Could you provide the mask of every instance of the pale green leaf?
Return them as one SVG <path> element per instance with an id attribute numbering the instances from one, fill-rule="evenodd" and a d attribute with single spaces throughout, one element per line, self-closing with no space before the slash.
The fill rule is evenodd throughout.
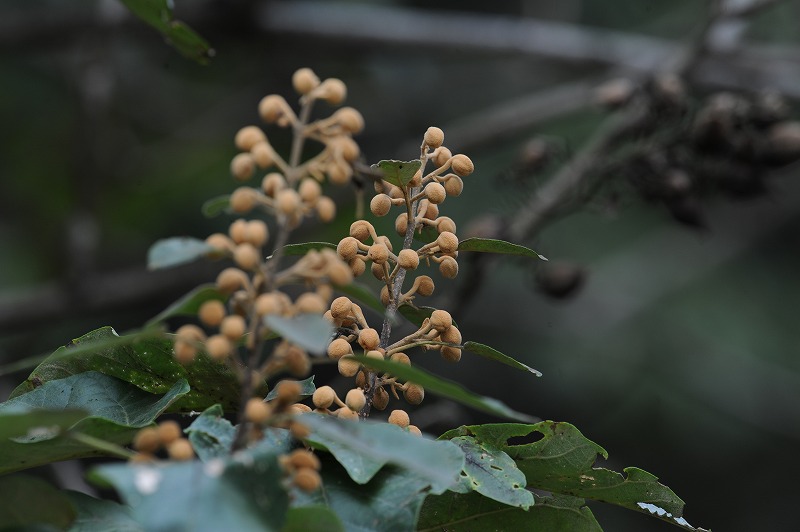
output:
<path id="1" fill-rule="evenodd" d="M 394 185 L 401 187 L 405 187 L 412 179 L 415 174 L 421 167 L 421 160 L 406 161 L 392 160 L 382 160 L 375 164 L 371 165 L 371 168 L 377 168 L 383 172 L 382 179 Z"/>
<path id="2" fill-rule="evenodd" d="M 77 512 L 77 517 L 69 527 L 68 532 L 96 532 L 100 531 L 127 532 L 144 532 L 143 528 L 135 521 L 129 507 L 110 500 L 96 499 L 83 493 L 72 491 L 64 491 Z"/>
<path id="3" fill-rule="evenodd" d="M 542 373 L 489 346 L 475 342 L 468 341 L 463 344 L 463 348 L 466 350 L 484 357 L 490 359 L 494 360 L 514 368 L 529 372 L 540 378 Z"/>
<path id="4" fill-rule="evenodd" d="M 210 407 L 194 420 L 185 430 L 196 454 L 202 461 L 206 462 L 214 458 L 222 458 L 229 454 L 234 440 L 236 429 L 224 416 L 224 412 L 221 406 L 217 404 Z"/>
<path id="5" fill-rule="evenodd" d="M 276 315 L 269 315 L 264 317 L 264 322 L 267 327 L 285 339 L 313 354 L 325 354 L 333 332 L 333 325 L 321 315 L 311 314 L 302 314 L 288 318 Z"/>
<path id="6" fill-rule="evenodd" d="M 171 267 L 191 262 L 206 256 L 215 249 L 204 241 L 195 238 L 185 237 L 173 237 L 171 238 L 159 240 L 150 247 L 148 254 L 147 266 L 149 270 Z"/>

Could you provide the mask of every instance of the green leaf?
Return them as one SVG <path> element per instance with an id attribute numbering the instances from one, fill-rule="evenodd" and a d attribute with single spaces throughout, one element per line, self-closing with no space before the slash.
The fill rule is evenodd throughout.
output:
<path id="1" fill-rule="evenodd" d="M 326 507 L 321 505 L 312 505 L 300 508 L 290 508 L 282 532 L 344 532 L 345 529 L 340 519 L 333 511 Z"/>
<path id="2" fill-rule="evenodd" d="M 500 352 L 489 346 L 475 342 L 468 341 L 463 344 L 463 348 L 471 352 L 515 368 L 533 373 L 536 377 L 541 377 L 542 373 Z"/>
<path id="3" fill-rule="evenodd" d="M 236 429 L 228 420 L 223 417 L 224 413 L 221 405 L 216 404 L 210 407 L 194 420 L 190 426 L 185 429 L 192 446 L 200 460 L 206 462 L 214 458 L 223 458 L 229 454 L 234 440 Z"/>
<path id="4" fill-rule="evenodd" d="M 417 228 L 414 234 L 414 240 L 424 243 L 430 243 L 436 241 L 439 235 L 439 233 L 437 229 L 431 226 L 425 225 Z"/>
<path id="5" fill-rule="evenodd" d="M 415 174 L 421 167 L 421 160 L 406 161 L 392 160 L 382 160 L 377 163 L 370 166 L 376 168 L 382 171 L 383 175 L 382 179 L 394 185 L 404 188 L 412 179 Z"/>
<path id="6" fill-rule="evenodd" d="M 69 532 L 92 532 L 103 531 L 126 532 L 144 532 L 144 530 L 134 519 L 130 508 L 110 500 L 96 499 L 83 493 L 72 491 L 65 491 L 64 493 L 70 501 L 77 512 L 77 517 L 69 528 Z"/>
<path id="7" fill-rule="evenodd" d="M 82 409 L 56 410 L 32 410 L 26 405 L 15 403 L 0 403 L 0 441 L 10 438 L 18 437 L 39 432 L 46 428 L 51 431 L 65 430 L 87 416 L 87 411 Z"/>
<path id="8" fill-rule="evenodd" d="M 463 453 L 455 446 L 447 442 L 438 442 L 418 437 L 395 425 L 369 421 L 355 422 L 314 414 L 305 414 L 299 419 L 313 430 L 307 441 L 326 448 L 347 471 L 351 478 L 358 484 L 363 484 L 371 480 L 379 470 L 387 464 L 396 464 L 430 484 L 432 493 L 441 493 L 458 482 L 464 463 Z"/>
<path id="9" fill-rule="evenodd" d="M 314 382 L 314 375 L 311 376 L 301 381 L 297 381 L 300 386 L 301 391 L 299 395 L 300 399 L 304 399 L 308 397 L 312 396 L 316 389 Z M 278 386 L 276 386 L 271 390 L 270 390 L 265 399 L 268 401 L 274 400 L 277 396 L 278 392 Z"/>
<path id="10" fill-rule="evenodd" d="M 499 400 L 478 395 L 465 389 L 458 384 L 432 375 L 418 368 L 386 360 L 380 360 L 357 355 L 356 359 L 363 364 L 377 370 L 384 371 L 405 381 L 409 381 L 424 387 L 425 391 L 451 399 L 481 411 L 502 417 L 524 421 L 536 420 L 531 416 L 513 410 Z"/>
<path id="11" fill-rule="evenodd" d="M 355 484 L 347 474 L 337 463 L 322 456 L 323 463 L 321 473 L 323 479 L 322 488 L 312 493 L 306 493 L 299 490 L 293 490 L 293 507 L 300 508 L 323 505 L 335 512 L 348 532 L 371 532 L 375 531 L 408 532 L 414 531 L 420 508 L 427 494 L 428 482 L 401 468 L 387 466 L 375 475 L 369 483 L 363 485 Z"/>
<path id="12" fill-rule="evenodd" d="M 436 309 L 432 307 L 424 306 L 420 306 L 418 307 L 410 303 L 404 303 L 398 307 L 398 312 L 414 325 L 421 327 L 425 319 L 430 318 L 431 315 Z M 457 327 L 457 323 L 453 320 L 453 325 Z"/>
<path id="13" fill-rule="evenodd" d="M 119 337 L 111 327 L 103 327 L 72 341 L 68 347 L 59 348 L 33 371 L 25 382 L 19 385 L 11 394 L 12 398 L 31 391 L 44 383 L 89 371 L 95 371 L 121 379 L 151 393 L 165 394 L 176 382 L 186 378 L 192 389 L 171 406 L 170 411 L 177 412 L 200 411 L 219 402 L 226 411 L 236 411 L 240 400 L 240 389 L 237 377 L 226 365 L 215 362 L 201 352 L 193 363 L 185 367 L 176 362 L 172 354 L 172 342 L 168 339 L 155 336 L 150 332 Z"/>
<path id="14" fill-rule="evenodd" d="M 208 218 L 213 218 L 228 210 L 230 203 L 230 195 L 224 194 L 210 199 L 204 202 L 201 208 L 201 211 L 204 216 Z"/>
<path id="15" fill-rule="evenodd" d="M 421 511 L 417 531 L 438 532 L 444 530 L 451 532 L 468 532 L 488 530 L 566 532 L 603 532 L 589 508 L 585 506 L 582 499 L 562 496 L 544 497 L 536 496 L 536 503 L 527 511 L 495 501 L 474 492 L 465 494 L 449 492 L 445 494 L 426 498 Z"/>
<path id="16" fill-rule="evenodd" d="M 348 285 L 335 285 L 336 290 L 364 304 L 379 314 L 383 316 L 386 310 L 384 306 L 378 298 L 373 293 L 369 288 L 355 281 Z"/>
<path id="17" fill-rule="evenodd" d="M 598 454 L 607 459 L 607 453 L 602 447 L 587 439 L 572 424 L 546 421 L 532 425 L 512 424 L 494 424 L 463 427 L 447 432 L 440 438 L 448 439 L 458 436 L 472 436 L 477 441 L 498 447 L 513 458 L 527 479 L 528 487 L 557 493 L 606 502 L 644 513 L 651 514 L 643 505 L 653 505 L 674 516 L 664 520 L 673 522 L 682 515 L 684 503 L 671 489 L 657 482 L 657 477 L 638 468 L 628 467 L 623 470 L 627 476 L 604 468 L 592 468 Z M 524 437 L 534 432 L 542 433 L 543 437 L 532 443 L 509 446 L 508 439 L 514 437 Z"/>
<path id="18" fill-rule="evenodd" d="M 207 301 L 212 300 L 226 301 L 226 296 L 219 292 L 216 288 L 214 284 L 208 283 L 199 286 L 183 296 L 157 315 L 148 321 L 145 326 L 148 327 L 158 324 L 174 316 L 196 316 L 201 305 Z"/>
<path id="19" fill-rule="evenodd" d="M 106 465 L 95 468 L 89 474 L 89 479 L 99 484 L 112 485 L 131 508 L 135 518 L 147 530 L 183 530 L 216 532 L 224 530 L 247 531 L 280 531 L 285 521 L 289 502 L 287 493 L 282 485 L 284 473 L 278 462 L 279 452 L 260 447 L 233 454 L 229 459 L 215 459 L 207 463 L 197 461 L 164 463 L 151 465 Z"/>
<path id="20" fill-rule="evenodd" d="M 0 441 L 0 474 L 57 461 L 89 456 L 109 455 L 108 448 L 129 443 L 139 428 L 149 425 L 177 399 L 188 392 L 189 388 L 185 380 L 180 380 L 163 396 L 150 394 L 120 380 L 97 372 L 87 372 L 78 375 L 48 382 L 32 391 L 0 404 L 0 421 L 8 411 L 17 415 L 25 408 L 34 416 L 54 416 L 57 411 L 63 411 L 69 420 L 73 420 L 74 410 L 84 410 L 86 415 L 69 425 L 62 423 L 40 427 L 16 438 Z M 110 445 L 101 447 L 87 442 L 91 438 Z"/>
<path id="21" fill-rule="evenodd" d="M 152 245 L 148 252 L 148 261 L 147 266 L 149 270 L 171 267 L 194 261 L 205 256 L 214 251 L 214 248 L 202 240 L 188 237 L 173 237 L 171 238 L 159 240 Z"/>
<path id="22" fill-rule="evenodd" d="M 17 475 L 0 478 L 0 525 L 4 530 L 13 528 L 15 529 L 37 525 L 48 525 L 64 531 L 76 519 L 76 512 L 67 496 L 60 490 L 42 479 L 25 475 Z"/>
<path id="23" fill-rule="evenodd" d="M 515 462 L 504 452 L 486 443 L 479 443 L 474 438 L 466 437 L 456 437 L 450 440 L 463 451 L 465 460 L 462 476 L 462 486 L 466 489 L 460 490 L 452 490 L 463 493 L 474 490 L 482 495 L 507 505 L 519 507 L 526 510 L 534 503 L 533 494 L 525 489 L 527 484 L 525 476 L 517 467 Z"/>
<path id="24" fill-rule="evenodd" d="M 458 251 L 487 252 L 485 253 L 505 254 L 520 255 L 547 261 L 547 258 L 526 247 L 501 240 L 482 238 L 469 238 L 459 242 Z"/>
<path id="25" fill-rule="evenodd" d="M 264 316 L 264 324 L 285 339 L 313 354 L 321 355 L 326 353 L 333 333 L 333 325 L 321 315 L 311 314 L 302 314 L 289 318 L 276 315 Z"/>
<path id="26" fill-rule="evenodd" d="M 327 248 L 336 250 L 336 245 L 328 242 L 307 242 L 305 243 L 289 244 L 283 247 L 283 254 L 286 256 L 293 256 L 304 255 L 309 251 Z"/>
<path id="27" fill-rule="evenodd" d="M 121 0 L 125 5 L 139 18 L 159 31 L 176 50 L 186 57 L 194 60 L 201 64 L 207 64 L 214 52 L 206 41 L 183 23 L 174 19 L 170 0 Z"/>

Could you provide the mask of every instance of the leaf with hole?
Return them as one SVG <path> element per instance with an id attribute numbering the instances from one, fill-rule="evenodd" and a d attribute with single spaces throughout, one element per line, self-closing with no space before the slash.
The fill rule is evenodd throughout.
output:
<path id="1" fill-rule="evenodd" d="M 301 314 L 288 318 L 276 315 L 269 315 L 264 317 L 264 322 L 267 327 L 295 345 L 313 354 L 321 355 L 326 354 L 333 332 L 333 328 L 330 322 L 320 315 L 312 314 Z"/>
<path id="2" fill-rule="evenodd" d="M 388 464 L 394 464 L 407 470 L 420 479 L 426 480 L 431 487 L 431 493 L 441 493 L 459 481 L 459 475 L 464 463 L 464 455 L 457 447 L 449 443 L 438 442 L 418 437 L 395 425 L 373 421 L 355 422 L 314 414 L 305 414 L 299 419 L 311 429 L 311 434 L 306 440 L 314 445 L 323 447 L 335 457 L 357 484 L 369 482 L 381 468 Z"/>
<path id="3" fill-rule="evenodd" d="M 412 382 L 424 387 L 427 392 L 442 396 L 487 413 L 506 418 L 524 421 L 535 420 L 532 416 L 513 410 L 499 400 L 482 396 L 469 391 L 457 384 L 432 375 L 418 368 L 386 360 L 382 360 L 360 356 L 353 357 L 366 366 L 385 372 L 402 380 Z"/>
<path id="4" fill-rule="evenodd" d="M 475 342 L 468 341 L 463 344 L 464 349 L 471 352 L 492 360 L 494 360 L 514 368 L 529 372 L 538 377 L 542 377 L 542 373 L 504 354 L 489 346 Z"/>
<path id="5" fill-rule="evenodd" d="M 172 267 L 191 262 L 206 256 L 215 251 L 215 249 L 204 241 L 195 238 L 187 237 L 174 237 L 166 239 L 158 240 L 149 248 L 148 252 L 147 269 L 153 270 Z"/>
<path id="6" fill-rule="evenodd" d="M 460 241 L 458 251 L 494 253 L 497 254 L 507 254 L 524 256 L 547 261 L 547 258 L 524 246 L 508 242 L 502 240 L 483 238 L 470 238 Z"/>
<path id="7" fill-rule="evenodd" d="M 421 160 L 404 161 L 394 160 L 382 160 L 377 163 L 370 166 L 376 168 L 382 171 L 383 175 L 382 179 L 396 186 L 403 188 L 412 180 L 414 176 L 421 166 Z"/>

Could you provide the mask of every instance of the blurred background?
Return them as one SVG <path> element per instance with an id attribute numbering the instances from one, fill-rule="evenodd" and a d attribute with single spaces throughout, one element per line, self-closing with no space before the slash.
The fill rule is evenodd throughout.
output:
<path id="1" fill-rule="evenodd" d="M 430 124 L 445 129 L 445 145 L 472 158 L 476 167 L 459 199 L 446 201 L 441 212 L 457 222 L 460 235 L 516 236 L 551 260 L 548 265 L 530 260 L 475 262 L 463 256 L 458 280 L 437 280 L 437 294 L 424 303 L 453 310 L 466 339 L 488 344 L 544 372 L 539 380 L 467 354 L 457 366 L 431 362 L 429 370 L 544 419 L 568 421 L 609 451 L 608 468 L 637 466 L 655 474 L 687 502 L 685 516 L 691 524 L 717 530 L 797 530 L 790 509 L 798 497 L 796 452 L 800 438 L 800 368 L 797 299 L 800 289 L 800 165 L 734 161 L 730 172 L 752 167 L 744 187 L 713 186 L 679 204 L 641 181 L 662 154 L 673 162 L 688 123 L 722 90 L 757 103 L 781 93 L 781 119 L 800 117 L 800 2 L 671 0 L 440 2 L 177 1 L 174 14 L 208 40 L 215 53 L 205 66 L 183 56 L 116 0 L 72 2 L 6 0 L 0 8 L 0 354 L 2 399 L 29 373 L 33 363 L 24 359 L 46 353 L 99 326 L 113 325 L 119 333 L 136 328 L 195 285 L 211 280 L 224 263 L 199 264 L 153 273 L 145 271 L 146 250 L 154 240 L 179 234 L 201 238 L 225 228 L 233 217 L 203 218 L 201 203 L 233 188 L 228 169 L 236 130 L 257 121 L 256 103 L 269 92 L 291 97 L 291 72 L 303 66 L 347 82 L 349 104 L 363 112 L 367 126 L 358 139 L 366 162 L 417 158 L 422 134 Z M 627 99 L 629 90 L 678 98 L 664 116 L 648 113 L 649 126 L 672 128 L 669 143 L 648 132 L 613 145 L 614 153 L 636 148 L 639 155 L 615 167 L 603 159 L 608 123 L 631 110 L 611 111 L 598 104 L 597 87 L 620 77 L 631 81 L 600 97 L 607 107 Z M 519 220 L 542 211 L 542 191 L 588 150 L 590 168 L 604 169 L 599 179 L 579 181 L 540 222 L 520 229 Z M 293 239 L 338 241 L 352 222 L 356 196 L 350 187 L 331 192 L 340 203 L 340 218 L 328 227 L 306 222 Z M 414 420 L 432 434 L 460 424 L 493 420 L 448 404 L 429 401 Z M 590 505 L 606 530 L 670 530 L 670 525 L 604 505 Z M 275 146 L 288 145 L 286 132 L 267 130 Z M 678 88 L 664 75 L 678 72 L 685 82 Z M 375 221 L 391 235 L 392 220 Z M 763 123 L 746 131 L 768 135 Z"/>

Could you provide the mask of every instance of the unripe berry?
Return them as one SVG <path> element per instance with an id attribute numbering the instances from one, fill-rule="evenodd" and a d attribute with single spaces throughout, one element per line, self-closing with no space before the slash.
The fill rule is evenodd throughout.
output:
<path id="1" fill-rule="evenodd" d="M 349 232 L 350 236 L 355 238 L 361 242 L 366 242 L 371 236 L 374 231 L 373 227 L 370 223 L 365 220 L 357 220 L 351 224 Z"/>
<path id="2" fill-rule="evenodd" d="M 388 392 L 382 387 L 379 387 L 376 391 L 373 397 L 373 401 L 372 406 L 378 410 L 382 411 L 388 406 L 389 398 Z"/>
<path id="3" fill-rule="evenodd" d="M 255 303 L 255 309 L 257 314 L 261 316 L 283 314 L 284 308 L 282 298 L 275 293 L 265 293 L 267 294 L 262 294 L 257 297 Z"/>
<path id="4" fill-rule="evenodd" d="M 238 187 L 231 195 L 229 200 L 231 209 L 237 213 L 245 213 L 253 209 L 256 203 L 256 192 L 254 189 L 247 187 Z"/>
<path id="5" fill-rule="evenodd" d="M 459 271 L 459 267 L 457 261 L 453 258 L 449 256 L 445 256 L 439 265 L 439 269 L 442 276 L 449 279 L 453 279 L 457 276 Z"/>
<path id="6" fill-rule="evenodd" d="M 440 333 L 452 326 L 452 317 L 448 311 L 442 310 L 434 310 L 430 317 L 430 325 Z"/>
<path id="7" fill-rule="evenodd" d="M 448 328 L 441 333 L 441 338 L 443 342 L 455 344 L 461 344 L 462 340 L 462 336 L 459 330 L 455 326 L 451 326 L 453 327 Z"/>
<path id="8" fill-rule="evenodd" d="M 335 400 L 336 394 L 332 387 L 328 386 L 323 386 L 316 389 L 312 396 L 313 405 L 318 408 L 329 408 Z"/>
<path id="9" fill-rule="evenodd" d="M 262 424 L 268 421 L 272 414 L 273 410 L 272 405 L 263 401 L 262 399 L 253 397 L 248 400 L 245 406 L 244 416 L 247 421 L 258 424 Z"/>
<path id="10" fill-rule="evenodd" d="M 345 403 L 349 409 L 357 412 L 361 410 L 366 404 L 366 398 L 362 390 L 357 388 L 349 390 L 345 399 Z"/>
<path id="11" fill-rule="evenodd" d="M 345 84 L 340 79 L 334 78 L 329 78 L 324 80 L 318 88 L 319 97 L 324 100 L 333 105 L 338 105 L 344 101 L 347 92 Z"/>
<path id="12" fill-rule="evenodd" d="M 474 165 L 470 158 L 463 154 L 458 154 L 452 157 L 451 166 L 454 172 L 460 176 L 464 177 L 470 175 L 474 170 Z"/>
<path id="13" fill-rule="evenodd" d="M 299 187 L 298 192 L 301 199 L 305 202 L 311 204 L 315 204 L 318 199 L 320 198 L 322 190 L 320 184 L 312 178 L 307 178 L 302 181 Z"/>
<path id="14" fill-rule="evenodd" d="M 327 303 L 319 294 L 312 292 L 307 292 L 300 295 L 295 302 L 295 308 L 298 313 L 319 314 L 324 313 L 327 308 Z"/>
<path id="15" fill-rule="evenodd" d="M 273 156 L 273 152 L 267 141 L 260 141 L 250 148 L 250 152 L 256 164 L 262 169 L 270 167 L 274 164 Z"/>
<path id="16" fill-rule="evenodd" d="M 440 128 L 431 126 L 427 129 L 424 135 L 424 144 L 433 149 L 440 147 L 443 141 L 444 137 L 444 133 Z"/>
<path id="17" fill-rule="evenodd" d="M 160 440 L 164 445 L 168 445 L 181 437 L 182 433 L 180 425 L 175 420 L 166 420 L 158 424 L 157 430 Z"/>
<path id="18" fill-rule="evenodd" d="M 356 134 L 362 131 L 364 127 L 364 119 L 360 112 L 351 107 L 343 107 L 334 113 L 332 118 L 346 131 L 352 134 Z"/>
<path id="19" fill-rule="evenodd" d="M 447 232 L 456 233 L 456 224 L 451 218 L 444 216 L 437 218 L 437 231 L 440 233 L 447 231 Z"/>
<path id="20" fill-rule="evenodd" d="M 443 359 L 449 362 L 457 362 L 461 359 L 462 353 L 461 349 L 447 346 L 443 346 L 441 349 L 441 355 Z"/>
<path id="21" fill-rule="evenodd" d="M 380 338 L 378 332 L 373 328 L 366 328 L 359 331 L 358 342 L 361 347 L 366 350 L 373 350 L 378 347 L 380 342 Z"/>
<path id="22" fill-rule="evenodd" d="M 389 250 L 387 246 L 383 242 L 379 242 L 374 244 L 369 248 L 368 252 L 367 257 L 374 262 L 380 264 L 384 264 L 388 259 L 389 254 Z"/>
<path id="23" fill-rule="evenodd" d="M 421 431 L 417 426 L 413 425 L 409 425 L 407 428 L 408 432 L 416 436 L 422 436 L 422 432 Z"/>
<path id="24" fill-rule="evenodd" d="M 399 252 L 398 257 L 398 263 L 401 268 L 408 270 L 413 270 L 417 268 L 419 264 L 419 257 L 416 251 L 409 249 L 404 249 Z"/>
<path id="25" fill-rule="evenodd" d="M 346 261 L 352 260 L 358 253 L 359 248 L 357 239 L 351 236 L 341 239 L 337 246 L 337 253 L 339 257 Z"/>
<path id="26" fill-rule="evenodd" d="M 218 300 L 210 300 L 203 303 L 198 310 L 198 319 L 205 325 L 211 327 L 218 327 L 226 315 L 226 309 L 224 304 Z"/>
<path id="27" fill-rule="evenodd" d="M 313 71 L 309 68 L 301 68 L 294 72 L 292 79 L 292 83 L 295 90 L 300 94 L 306 95 L 321 84 L 319 79 Z"/>
<path id="28" fill-rule="evenodd" d="M 343 319 L 347 317 L 352 311 L 352 303 L 350 299 L 344 295 L 333 300 L 330 306 L 331 313 L 334 318 L 339 319 Z"/>
<path id="29" fill-rule="evenodd" d="M 346 355 L 352 354 L 352 348 L 350 344 L 345 339 L 341 338 L 337 338 L 330 343 L 327 349 L 328 356 L 333 359 L 337 360 L 341 358 Z"/>
<path id="30" fill-rule="evenodd" d="M 248 151 L 259 142 L 265 141 L 266 137 L 263 131 L 258 126 L 247 126 L 240 129 L 236 134 L 234 140 L 235 146 L 242 151 Z"/>
<path id="31" fill-rule="evenodd" d="M 410 366 L 411 364 L 410 358 L 404 352 L 398 352 L 391 355 L 390 360 L 393 362 Z"/>
<path id="32" fill-rule="evenodd" d="M 275 197 L 278 210 L 285 215 L 289 216 L 297 213 L 301 205 L 301 200 L 299 195 L 294 189 L 286 188 L 277 192 Z"/>
<path id="33" fill-rule="evenodd" d="M 408 414 L 403 410 L 398 409 L 392 411 L 389 416 L 388 421 L 389 423 L 394 424 L 402 428 L 409 427 L 410 421 Z"/>
<path id="34" fill-rule="evenodd" d="M 435 286 L 433 281 L 428 275 L 423 275 L 417 278 L 418 285 L 417 292 L 420 295 L 424 297 L 430 296 L 434 292 Z"/>
<path id="35" fill-rule="evenodd" d="M 188 439 L 181 438 L 174 441 L 167 447 L 167 451 L 170 458 L 174 460 L 183 461 L 191 460 L 194 456 L 194 451 L 191 444 Z"/>
<path id="36" fill-rule="evenodd" d="M 270 172 L 262 180 L 261 186 L 262 190 L 267 196 L 274 197 L 277 192 L 287 187 L 288 186 L 284 177 L 282 174 L 275 172 Z"/>
<path id="37" fill-rule="evenodd" d="M 348 262 L 348 263 L 352 271 L 353 276 L 357 277 L 361 275 L 365 272 L 366 268 L 365 262 L 357 258 L 355 258 Z"/>
<path id="38" fill-rule="evenodd" d="M 238 181 L 246 181 L 253 177 L 256 166 L 256 162 L 250 153 L 239 153 L 231 160 L 230 169 L 232 176 Z"/>
<path id="39" fill-rule="evenodd" d="M 252 220 L 247 223 L 245 229 L 245 241 L 258 248 L 262 247 L 267 242 L 269 235 L 267 226 L 262 220 Z"/>
<path id="40" fill-rule="evenodd" d="M 274 95 L 267 95 L 259 102 L 258 109 L 259 114 L 264 121 L 268 123 L 276 122 L 284 113 L 284 108 L 287 104 L 282 96 L 272 94 Z"/>
<path id="41" fill-rule="evenodd" d="M 244 243 L 239 245 L 234 249 L 233 256 L 234 260 L 238 266 L 245 270 L 255 270 L 258 266 L 260 262 L 260 255 L 257 249 L 251 243 Z"/>
<path id="42" fill-rule="evenodd" d="M 321 221 L 326 223 L 331 221 L 335 218 L 336 210 L 336 204 L 330 197 L 322 196 L 317 200 L 316 207 L 317 212 Z"/>
<path id="43" fill-rule="evenodd" d="M 237 341 L 244 335 L 247 326 L 244 318 L 239 315 L 232 315 L 224 318 L 220 326 L 220 333 L 233 342 Z"/>
<path id="44" fill-rule="evenodd" d="M 403 392 L 404 397 L 407 402 L 412 405 L 419 405 L 424 399 L 425 393 L 423 387 L 415 384 L 408 384 Z"/>
<path id="45" fill-rule="evenodd" d="M 341 375 L 345 377 L 352 377 L 356 375 L 360 368 L 360 363 L 351 355 L 346 355 L 338 359 L 338 370 Z"/>
<path id="46" fill-rule="evenodd" d="M 210 337 L 209 337 L 205 344 L 206 351 L 211 358 L 219 362 L 224 361 L 233 352 L 233 347 L 229 339 L 221 335 L 215 335 Z"/>
<path id="47" fill-rule="evenodd" d="M 463 190 L 463 181 L 458 175 L 453 174 L 445 181 L 444 186 L 445 190 L 448 196 L 455 197 L 460 196 Z"/>
<path id="48" fill-rule="evenodd" d="M 321 466 L 319 459 L 314 453 L 305 449 L 296 449 L 289 454 L 288 459 L 289 464 L 295 468 L 300 469 L 304 469 L 319 470 Z"/>
<path id="49" fill-rule="evenodd" d="M 378 194 L 371 199 L 370 205 L 370 209 L 372 213 L 376 216 L 380 217 L 384 216 L 389 212 L 392 205 L 391 199 L 388 195 L 384 194 Z"/>
<path id="50" fill-rule="evenodd" d="M 452 156 L 451 150 L 443 146 L 436 150 L 436 154 L 434 158 L 434 164 L 438 167 L 443 166 Z"/>
<path id="51" fill-rule="evenodd" d="M 158 431 L 155 427 L 145 427 L 137 432 L 133 440 L 132 445 L 135 450 L 145 453 L 154 453 L 161 447 L 161 440 Z"/>
<path id="52" fill-rule="evenodd" d="M 397 234 L 404 237 L 407 231 L 408 225 L 408 216 L 405 212 L 398 215 L 395 221 L 395 229 Z"/>
<path id="53" fill-rule="evenodd" d="M 226 268 L 218 274 L 216 281 L 216 286 L 219 291 L 226 294 L 229 294 L 247 285 L 249 281 L 247 274 L 238 268 Z"/>
<path id="54" fill-rule="evenodd" d="M 437 205 L 441 203 L 446 199 L 447 193 L 444 186 L 437 182 L 431 182 L 426 185 L 424 191 L 430 203 Z"/>
<path id="55" fill-rule="evenodd" d="M 299 398 L 302 391 L 300 383 L 294 380 L 281 380 L 276 386 L 277 395 L 276 399 L 280 404 L 287 405 L 296 402 Z"/>
<path id="56" fill-rule="evenodd" d="M 436 243 L 438 245 L 440 252 L 445 253 L 451 253 L 457 251 L 459 243 L 458 238 L 454 233 L 447 231 L 442 231 L 437 238 Z"/>

